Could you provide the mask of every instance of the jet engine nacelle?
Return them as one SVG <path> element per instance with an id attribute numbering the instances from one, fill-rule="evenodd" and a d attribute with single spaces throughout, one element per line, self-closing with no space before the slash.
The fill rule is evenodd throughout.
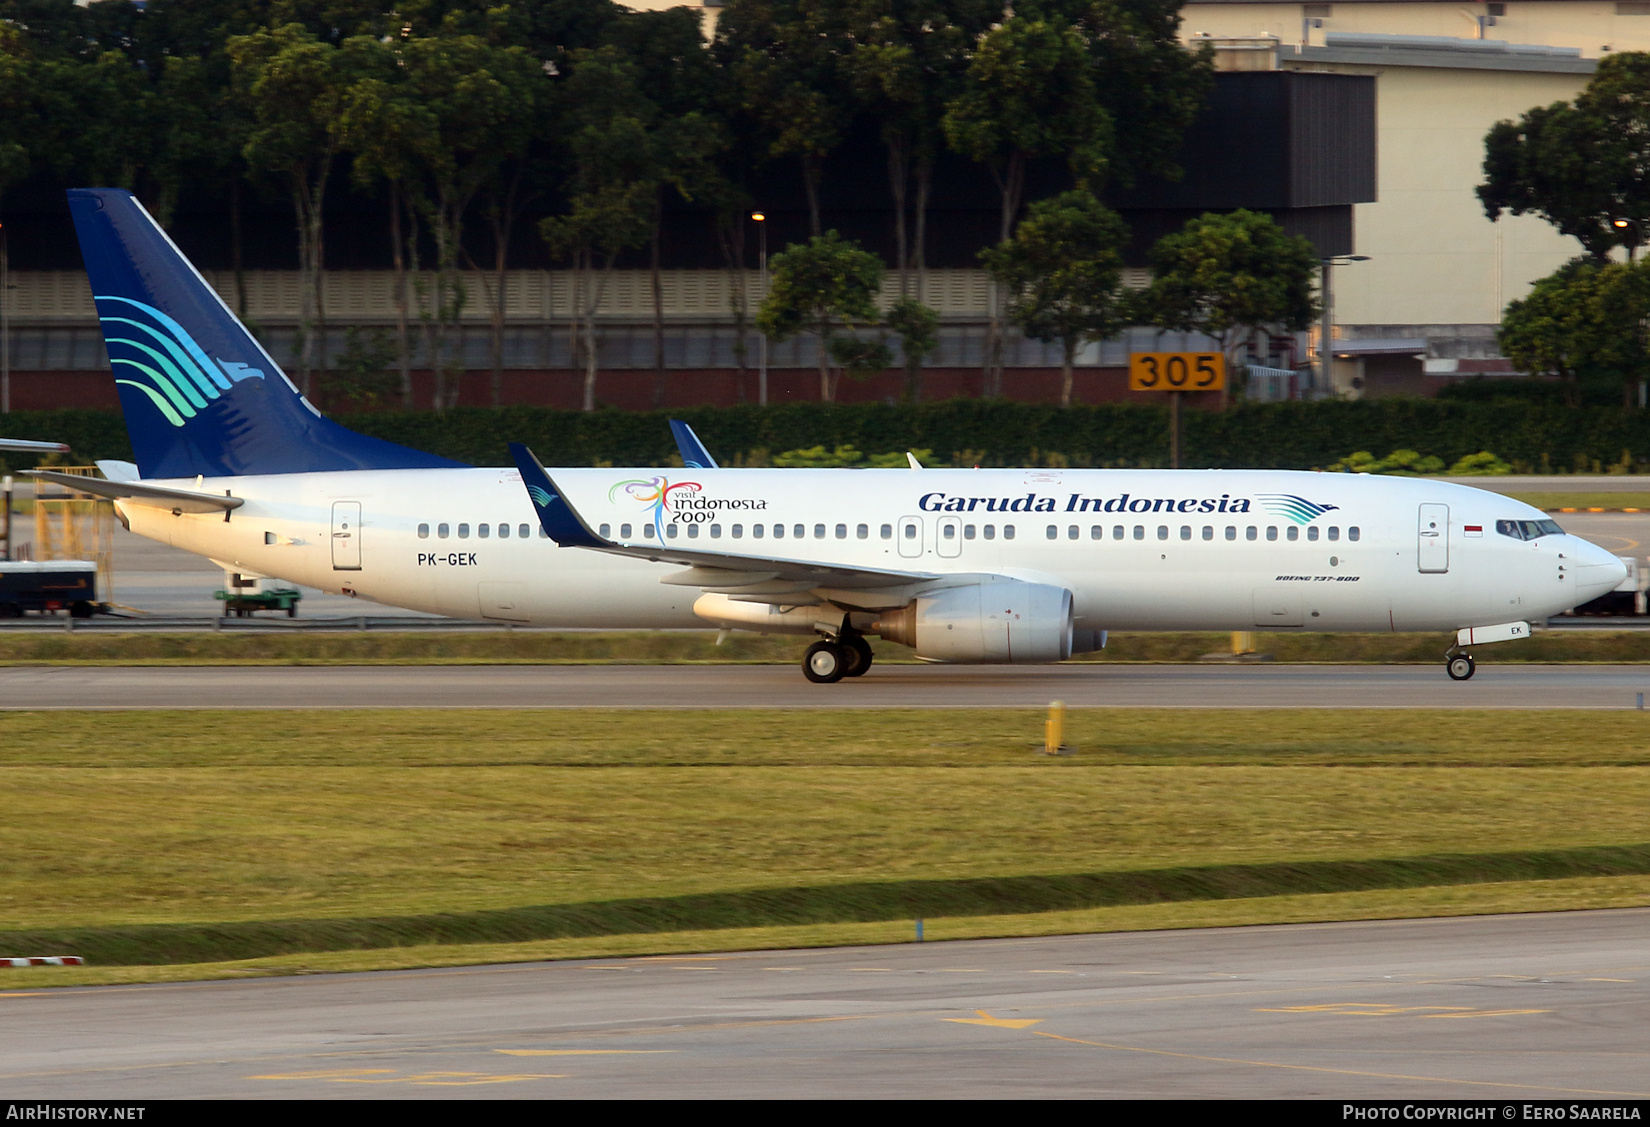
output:
<path id="1" fill-rule="evenodd" d="M 882 614 L 870 631 L 890 641 L 913 647 L 920 658 L 947 663 L 1052 663 L 1071 657 L 1073 645 L 1073 602 L 1071 592 L 1063 587 L 1004 578 L 933 590 L 922 595 L 902 609 Z"/>

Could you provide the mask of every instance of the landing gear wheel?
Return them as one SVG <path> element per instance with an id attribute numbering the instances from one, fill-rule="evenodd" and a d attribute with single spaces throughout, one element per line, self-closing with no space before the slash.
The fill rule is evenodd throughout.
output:
<path id="1" fill-rule="evenodd" d="M 835 642 L 822 640 L 811 645 L 805 653 L 802 663 L 803 674 L 811 682 L 823 684 L 837 683 L 846 673 L 850 660 L 843 646 Z"/>
<path id="2" fill-rule="evenodd" d="M 1475 662 L 1470 654 L 1458 654 L 1449 658 L 1446 663 L 1446 670 L 1450 678 L 1457 681 L 1465 681 L 1471 679 L 1475 672 Z"/>
<path id="3" fill-rule="evenodd" d="M 862 676 L 872 665 L 874 657 L 871 647 L 860 635 L 850 635 L 839 639 L 839 643 L 847 653 L 848 665 L 843 676 L 850 677 Z"/>

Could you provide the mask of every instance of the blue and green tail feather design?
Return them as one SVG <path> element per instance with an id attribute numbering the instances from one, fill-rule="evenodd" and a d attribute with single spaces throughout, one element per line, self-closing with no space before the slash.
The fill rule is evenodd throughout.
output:
<path id="1" fill-rule="evenodd" d="M 1338 506 L 1316 503 L 1295 495 L 1271 494 L 1256 494 L 1256 499 L 1262 508 L 1273 516 L 1289 520 L 1298 525 L 1305 525 L 1327 512 L 1338 510 Z"/>
<path id="2" fill-rule="evenodd" d="M 377 469 L 454 468 L 463 464 L 353 432 L 325 418 L 304 396 L 129 191 L 94 188 L 69 190 L 68 199 L 139 471 L 143 478 L 181 478 Z"/>

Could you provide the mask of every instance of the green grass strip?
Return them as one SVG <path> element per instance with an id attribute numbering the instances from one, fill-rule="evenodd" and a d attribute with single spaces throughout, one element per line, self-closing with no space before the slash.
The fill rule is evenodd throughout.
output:
<path id="1" fill-rule="evenodd" d="M 1123 905 L 1650 873 L 1650 843 L 1543 851 L 1433 855 L 1408 858 L 1226 865 L 1080 874 L 856 883 L 630 899 L 398 917 L 275 920 L 0 932 L 0 955 L 77 954 L 98 965 L 155 965 L 247 959 L 294 953 L 402 947 L 423 944 L 469 944 L 698 930 L 1032 913 Z"/>

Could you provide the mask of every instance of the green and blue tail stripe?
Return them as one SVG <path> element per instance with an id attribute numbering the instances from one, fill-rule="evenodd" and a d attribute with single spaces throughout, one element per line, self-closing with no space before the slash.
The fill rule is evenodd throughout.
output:
<path id="1" fill-rule="evenodd" d="M 1257 494 L 1256 498 L 1262 508 L 1274 516 L 1289 520 L 1296 524 L 1305 525 L 1327 512 L 1336 510 L 1339 506 L 1318 504 L 1294 495 L 1268 494 Z"/>
<path id="2" fill-rule="evenodd" d="M 448 468 L 463 464 L 349 431 L 325 418 L 303 395 L 130 193 L 115 189 L 74 189 L 68 197 L 137 464 L 143 478 L 205 477 L 369 469 Z"/>

